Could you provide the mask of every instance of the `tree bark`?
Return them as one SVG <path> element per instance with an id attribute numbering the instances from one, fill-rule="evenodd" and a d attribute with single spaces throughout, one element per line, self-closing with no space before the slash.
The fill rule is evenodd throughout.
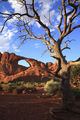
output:
<path id="1" fill-rule="evenodd" d="M 74 99 L 71 87 L 70 82 L 70 70 L 66 71 L 68 72 L 64 72 L 61 74 L 63 79 L 62 80 L 61 85 L 61 89 L 63 97 L 63 108 L 67 110 L 73 109 L 72 108 L 74 104 Z"/>

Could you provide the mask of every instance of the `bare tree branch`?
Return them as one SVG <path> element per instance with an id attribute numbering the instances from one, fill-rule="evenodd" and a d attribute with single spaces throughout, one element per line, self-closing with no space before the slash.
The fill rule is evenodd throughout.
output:
<path id="1" fill-rule="evenodd" d="M 80 11 L 79 13 L 75 15 L 72 19 L 72 21 L 77 17 L 80 15 Z"/>
<path id="2" fill-rule="evenodd" d="M 54 44 L 55 44 L 56 40 L 55 42 L 55 39 L 51 36 L 50 29 L 44 24 L 43 23 L 40 19 L 40 17 L 36 10 L 35 11 L 34 4 L 34 0 L 32 0 L 32 9 L 34 13 L 36 16 L 37 21 L 48 33 L 49 38 L 51 39 Z"/>
<path id="3" fill-rule="evenodd" d="M 80 58 L 79 58 L 75 61 L 70 61 L 68 64 L 69 67 L 74 66 L 80 65 Z"/>
<path id="4" fill-rule="evenodd" d="M 62 10 L 60 10 L 59 6 L 58 8 L 59 10 L 61 15 L 60 22 L 58 26 L 58 29 L 60 33 L 60 37 L 62 33 L 62 32 L 60 28 L 62 24 L 63 14 L 62 15 Z"/>
<path id="5" fill-rule="evenodd" d="M 70 43 L 74 40 L 68 40 L 70 39 L 66 40 L 65 43 L 64 41 L 65 47 L 64 47 L 60 50 L 62 51 L 66 49 L 70 49 L 72 48 L 68 47 L 68 41 Z"/>
<path id="6" fill-rule="evenodd" d="M 77 28 L 80 28 L 80 25 L 76 25 L 78 26 L 73 27 L 70 32 L 71 32 Z"/>
<path id="7" fill-rule="evenodd" d="M 71 10 L 73 11 L 68 12 L 67 15 L 68 17 L 72 12 L 73 14 L 74 9 Z"/>
<path id="8" fill-rule="evenodd" d="M 32 39 L 41 40 L 45 43 L 47 48 L 54 58 L 58 61 L 58 65 L 59 67 L 57 71 L 59 72 L 62 69 L 63 65 L 67 66 L 67 62 L 65 58 L 62 53 L 62 51 L 66 49 L 71 49 L 68 46 L 67 41 L 63 43 L 65 43 L 65 48 L 64 46 L 61 50 L 61 45 L 64 40 L 64 38 L 74 30 L 77 28 L 80 28 L 80 24 L 78 25 L 74 25 L 73 27 L 73 19 L 74 21 L 76 17 L 77 18 L 80 14 L 79 8 L 80 4 L 80 2 L 77 0 L 60 0 L 62 1 L 62 5 L 61 8 L 58 8 L 60 12 L 61 18 L 60 16 L 60 21 L 57 28 L 59 32 L 60 35 L 58 39 L 56 41 L 50 30 L 51 27 L 55 28 L 55 26 L 53 26 L 54 22 L 53 24 L 50 18 L 50 15 L 49 18 L 45 17 L 48 21 L 49 22 L 49 26 L 48 26 L 42 21 L 40 16 L 36 8 L 35 7 L 35 0 L 31 0 L 31 3 L 29 4 L 28 5 L 26 0 L 20 0 L 21 5 L 23 5 L 25 9 L 25 13 L 4 13 L 0 12 L 0 13 L 2 16 L 6 16 L 6 20 L 5 20 L 2 28 L 1 31 L 2 32 L 8 20 L 9 20 L 14 17 L 16 17 L 16 18 L 19 22 L 20 23 L 16 25 L 20 28 L 19 30 L 21 33 L 22 34 L 18 37 L 22 39 L 21 45 L 25 40 L 30 39 L 28 40 Z M 44 32 L 41 36 L 41 34 L 37 34 L 34 32 L 33 31 L 33 26 L 31 26 L 30 21 L 26 20 L 28 19 L 24 20 L 24 18 L 25 16 L 31 20 L 35 20 L 35 22 L 39 23 L 39 24 L 43 29 L 44 27 Z M 69 12 L 67 12 L 67 8 L 69 7 L 71 8 Z M 68 18 L 69 16 L 69 20 L 68 22 Z"/>
<path id="9" fill-rule="evenodd" d="M 65 2 L 67 1 L 63 0 L 62 1 L 62 3 L 64 15 L 64 24 L 63 35 L 66 31 L 67 27 L 67 18 L 66 9 Z"/>
<path id="10" fill-rule="evenodd" d="M 76 18 L 80 13 L 78 13 L 76 16 L 77 11 L 79 6 L 79 4 L 77 5 L 73 3 L 76 3 L 76 1 L 75 2 L 71 2 L 70 0 L 67 0 L 68 6 L 71 6 L 74 9 L 70 11 L 69 13 L 66 13 L 66 6 L 65 6 L 65 0 L 62 0 L 62 2 L 63 3 L 62 6 L 63 6 L 63 12 L 64 12 L 64 30 L 63 30 L 63 34 L 61 36 L 62 39 L 68 35 L 69 34 L 73 31 L 71 29 L 73 23 L 74 18 Z M 68 17 L 68 15 L 70 15 L 70 17 L 69 17 L 69 22 L 67 26 L 67 17 Z M 74 30 L 76 27 L 74 27 Z M 71 15 L 70 14 L 71 14 Z"/>
<path id="11" fill-rule="evenodd" d="M 71 48 L 67 46 L 67 43 L 65 47 L 60 50 L 62 51 L 66 49 L 71 49 Z"/>

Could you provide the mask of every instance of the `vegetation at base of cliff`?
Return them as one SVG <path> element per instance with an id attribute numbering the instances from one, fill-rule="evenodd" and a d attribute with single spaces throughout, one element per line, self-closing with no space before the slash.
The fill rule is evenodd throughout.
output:
<path id="1" fill-rule="evenodd" d="M 58 92 L 60 89 L 60 82 L 57 82 L 52 79 L 52 80 L 46 82 L 45 86 L 44 87 L 44 91 L 50 94 L 54 94 Z"/>
<path id="2" fill-rule="evenodd" d="M 13 81 L 6 83 L 2 82 L 1 84 L 0 82 L 0 91 L 12 93 L 14 93 L 18 94 L 23 92 L 24 90 L 24 94 L 27 89 L 28 92 L 32 90 L 33 91 L 35 91 L 35 88 L 38 87 L 44 87 L 44 92 L 48 93 L 49 94 L 53 94 L 60 93 L 60 82 L 57 82 L 52 79 L 46 82 L 43 81 L 39 82 L 26 82 L 20 79 L 16 80 L 18 81 Z M 80 87 L 80 66 L 72 66 L 71 69 L 71 83 L 77 87 Z M 75 98 L 80 98 L 80 90 L 76 89 L 78 88 L 72 87 L 72 91 Z"/>
<path id="3" fill-rule="evenodd" d="M 0 84 L 0 91 L 2 91 L 2 86 Z"/>
<path id="4" fill-rule="evenodd" d="M 38 87 L 44 87 L 44 92 L 47 93 L 51 94 L 52 93 L 57 93 L 59 89 L 60 85 L 60 83 L 55 81 L 52 79 L 46 82 L 25 82 L 20 80 L 20 81 L 13 82 L 3 83 L 0 84 L 1 88 L 2 88 L 1 91 L 13 93 L 22 93 L 24 91 L 28 91 L 28 92 L 32 90 L 33 91 L 35 91 L 35 88 Z"/>
<path id="5" fill-rule="evenodd" d="M 71 69 L 71 83 L 72 83 L 76 86 L 80 86 L 80 66 L 72 66 Z"/>
<path id="6" fill-rule="evenodd" d="M 3 83 L 4 82 L 0 83 L 0 91 L 11 93 L 23 93 L 21 92 L 25 91 L 29 93 L 31 91 L 35 91 L 35 88 L 38 87 L 44 87 L 45 83 L 46 82 L 25 82 L 20 80 L 20 81 L 13 82 Z"/>
<path id="7" fill-rule="evenodd" d="M 79 98 L 80 100 L 80 90 L 74 87 L 72 87 L 72 91 L 74 98 L 78 99 Z"/>
<path id="8" fill-rule="evenodd" d="M 43 92 L 47 94 L 51 94 L 53 95 L 57 94 L 60 95 L 60 82 L 57 82 L 52 79 L 46 82 L 34 82 L 30 83 L 32 82 L 26 82 L 26 83 L 23 81 L 19 81 L 18 83 L 18 80 L 15 84 L 14 81 L 12 84 L 11 82 L 5 83 L 1 83 L 0 86 L 0 91 L 9 93 L 18 94 L 23 93 L 23 94 L 35 92 L 36 91 L 36 87 L 44 87 L 44 91 Z M 80 98 L 80 90 L 72 86 L 72 91 L 75 99 L 76 97 L 76 99 Z"/>

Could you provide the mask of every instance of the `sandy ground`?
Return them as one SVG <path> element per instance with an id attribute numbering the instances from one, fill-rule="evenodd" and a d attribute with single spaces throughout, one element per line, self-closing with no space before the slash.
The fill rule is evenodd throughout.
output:
<path id="1" fill-rule="evenodd" d="M 55 120 L 57 119 L 52 119 L 51 115 L 50 115 L 49 111 L 51 107 L 55 108 L 59 106 L 60 106 L 62 99 L 56 96 L 49 97 L 47 96 L 42 97 L 40 93 L 28 94 L 22 95 L 24 94 L 15 95 L 7 94 L 3 94 L 3 96 L 0 92 L 0 120 Z M 75 114 L 75 116 L 73 112 L 72 114 L 70 113 L 59 113 L 56 115 L 61 116 L 62 116 L 62 119 L 58 119 L 61 120 L 80 120 L 80 116 L 79 114 Z M 80 101 L 78 99 L 77 104 L 78 105 L 80 105 Z"/>

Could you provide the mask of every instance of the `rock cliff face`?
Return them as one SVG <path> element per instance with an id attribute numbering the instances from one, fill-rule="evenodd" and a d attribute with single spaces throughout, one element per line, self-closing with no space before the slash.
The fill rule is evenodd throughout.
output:
<path id="1" fill-rule="evenodd" d="M 2 55 L 0 52 L 0 82 L 6 82 L 20 79 L 28 81 L 35 81 L 46 80 L 50 78 L 50 77 L 54 77 L 50 72 L 54 73 L 57 68 L 57 64 L 52 64 L 54 63 L 49 62 L 45 64 L 42 62 L 38 61 L 34 59 L 22 57 L 20 56 L 15 55 L 17 54 L 5 52 Z M 24 60 L 29 63 L 30 67 L 26 67 L 19 65 L 18 66 L 18 61 L 21 61 L 19 60 Z"/>

